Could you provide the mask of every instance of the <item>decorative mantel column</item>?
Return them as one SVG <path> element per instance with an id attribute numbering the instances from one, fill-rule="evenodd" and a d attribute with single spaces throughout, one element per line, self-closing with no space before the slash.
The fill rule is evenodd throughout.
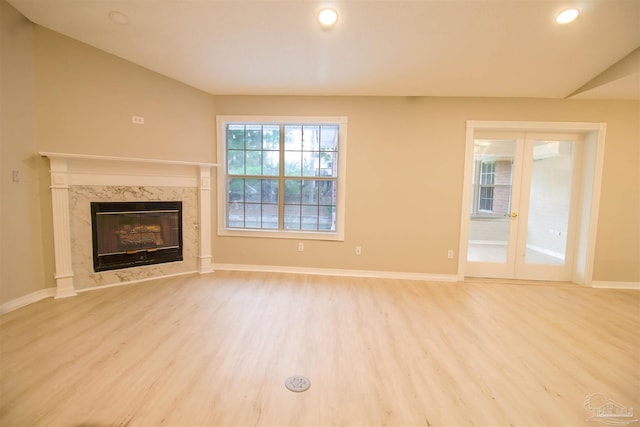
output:
<path id="1" fill-rule="evenodd" d="M 199 202 L 200 206 L 199 212 L 200 234 L 199 261 L 199 271 L 201 274 L 208 273 L 213 271 L 211 248 L 211 166 L 200 166 Z"/>
<path id="2" fill-rule="evenodd" d="M 73 283 L 72 254 L 71 249 L 69 203 L 69 185 L 67 160 L 63 158 L 50 158 L 51 187 L 52 201 L 53 225 L 56 270 L 55 274 L 56 284 L 56 291 L 55 298 L 60 298 L 73 296 L 77 295 Z"/>

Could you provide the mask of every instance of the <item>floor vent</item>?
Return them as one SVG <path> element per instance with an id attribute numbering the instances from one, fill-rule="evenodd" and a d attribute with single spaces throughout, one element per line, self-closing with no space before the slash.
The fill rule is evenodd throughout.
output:
<path id="1" fill-rule="evenodd" d="M 303 392 L 310 388 L 310 382 L 307 377 L 301 376 L 291 376 L 285 381 L 285 385 L 287 389 L 293 392 Z"/>

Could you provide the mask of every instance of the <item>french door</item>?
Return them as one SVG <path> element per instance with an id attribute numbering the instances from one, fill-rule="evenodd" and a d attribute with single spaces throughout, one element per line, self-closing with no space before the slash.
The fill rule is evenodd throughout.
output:
<path id="1" fill-rule="evenodd" d="M 565 281 L 571 279 L 575 234 L 576 181 L 578 176 L 579 150 L 578 135 L 572 134 L 514 133 L 474 133 L 474 136 L 468 230 L 467 252 L 465 276 Z"/>

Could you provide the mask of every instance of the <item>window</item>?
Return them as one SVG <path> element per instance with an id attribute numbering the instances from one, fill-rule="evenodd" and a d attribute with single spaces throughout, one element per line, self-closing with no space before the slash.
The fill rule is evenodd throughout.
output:
<path id="1" fill-rule="evenodd" d="M 512 163 L 510 159 L 493 159 L 491 160 L 479 160 L 475 162 L 474 171 L 474 200 L 472 216 L 486 217 L 503 216 L 510 211 L 510 206 Z"/>
<path id="2" fill-rule="evenodd" d="M 218 199 L 219 207 L 218 232 L 222 235 L 310 238 L 340 240 L 344 239 L 344 195 L 346 140 L 346 118 L 277 118 L 263 117 L 255 118 L 218 116 L 219 156 L 220 161 Z"/>
<path id="3" fill-rule="evenodd" d="M 492 212 L 493 208 L 493 203 L 495 176 L 495 162 L 480 162 L 480 179 L 479 198 L 478 211 Z"/>

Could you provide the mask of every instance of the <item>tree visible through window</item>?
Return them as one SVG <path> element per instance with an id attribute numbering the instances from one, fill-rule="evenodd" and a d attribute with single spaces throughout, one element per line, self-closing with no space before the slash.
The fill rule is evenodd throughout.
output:
<path id="1" fill-rule="evenodd" d="M 338 191 L 339 175 L 340 123 L 307 124 L 297 123 L 290 124 L 256 123 L 225 123 L 226 175 L 226 204 L 225 225 L 227 229 L 317 232 L 335 232 L 337 227 Z"/>

